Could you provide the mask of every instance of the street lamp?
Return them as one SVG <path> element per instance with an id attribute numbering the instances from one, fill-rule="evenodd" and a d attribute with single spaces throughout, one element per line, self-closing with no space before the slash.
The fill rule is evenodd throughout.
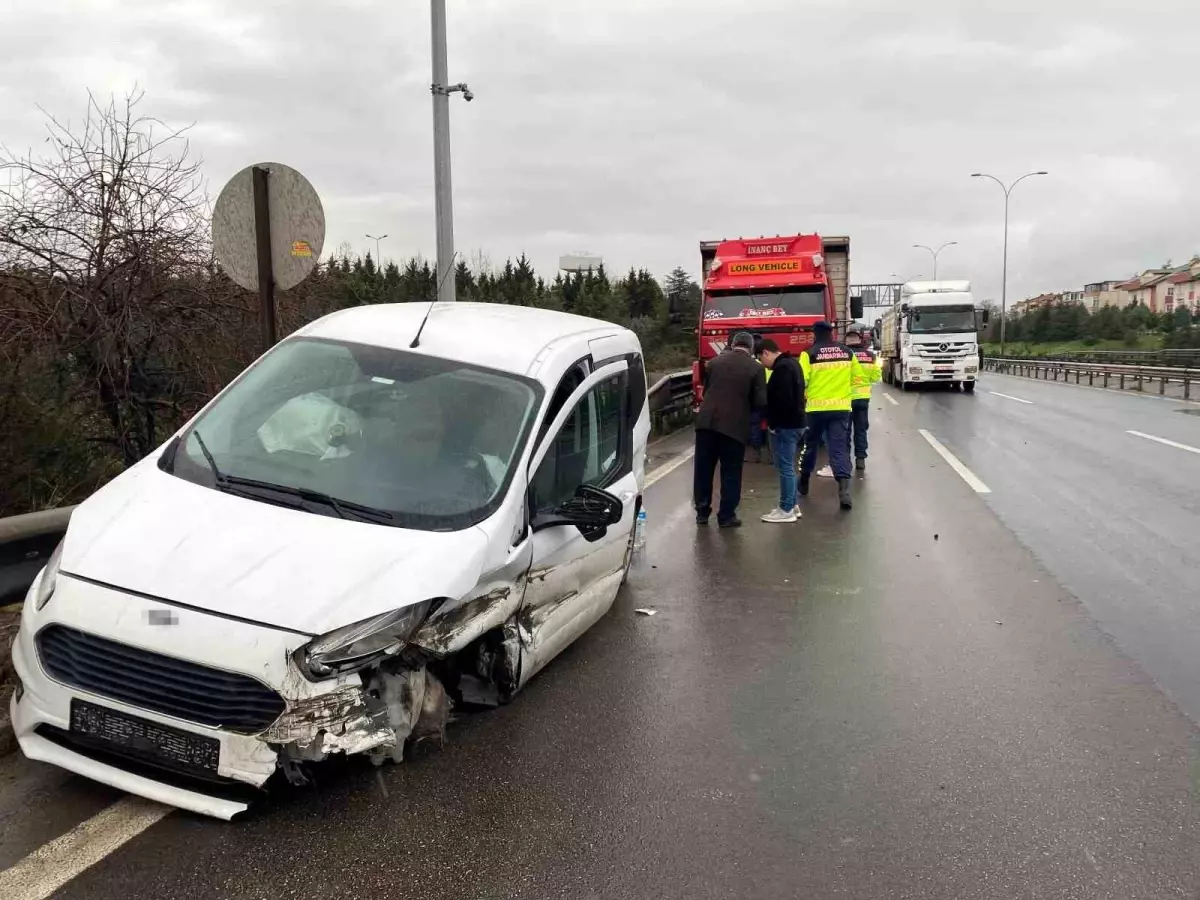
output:
<path id="1" fill-rule="evenodd" d="M 382 274 L 383 268 L 380 253 L 380 244 L 381 240 L 386 239 L 389 235 L 373 236 L 366 233 L 365 237 L 376 242 L 376 251 L 375 263 L 378 271 Z"/>
<path id="2" fill-rule="evenodd" d="M 435 170 L 435 215 L 437 250 L 437 300 L 447 302 L 456 301 L 455 278 L 450 276 L 454 266 L 454 252 L 449 119 L 449 94 L 459 92 L 468 103 L 474 99 L 474 95 L 465 83 L 448 84 L 447 44 L 445 0 L 431 0 L 432 66 L 432 82 Z"/>
<path id="3" fill-rule="evenodd" d="M 1004 233 L 1002 279 L 1002 306 L 1000 336 L 1000 350 L 1002 357 L 1004 352 L 1006 336 L 1006 291 L 1007 269 L 1007 245 L 1009 198 L 1012 191 L 1020 182 L 1029 177 L 1047 175 L 1048 171 L 1034 171 L 1021 176 L 1007 186 L 999 179 L 992 175 L 985 173 L 972 173 L 971 178 L 987 178 L 998 184 L 1003 190 L 1005 199 L 1004 214 Z"/>
<path id="4" fill-rule="evenodd" d="M 947 247 L 957 245 L 957 241 L 952 241 L 944 243 L 936 251 L 929 246 L 918 244 L 911 245 L 917 249 L 924 249 L 929 251 L 933 258 L 933 280 L 937 281 L 937 265 L 938 255 Z"/>

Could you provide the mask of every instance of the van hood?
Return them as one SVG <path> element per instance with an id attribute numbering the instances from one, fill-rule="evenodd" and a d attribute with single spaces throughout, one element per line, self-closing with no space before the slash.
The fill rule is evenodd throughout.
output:
<path id="1" fill-rule="evenodd" d="M 320 634 L 346 624 L 432 598 L 459 598 L 477 584 L 486 556 L 488 536 L 478 527 L 452 532 L 423 532 L 306 513 L 231 495 L 179 479 L 158 469 L 154 459 L 146 459 L 87 499 L 73 514 L 63 547 L 61 572 L 172 602 L 310 634 Z"/>

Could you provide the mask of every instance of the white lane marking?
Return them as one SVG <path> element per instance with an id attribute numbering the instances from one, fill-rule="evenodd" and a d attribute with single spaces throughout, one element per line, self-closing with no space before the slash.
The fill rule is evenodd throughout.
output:
<path id="1" fill-rule="evenodd" d="M 8 900 L 45 900 L 65 884 L 173 811 L 170 807 L 137 797 L 129 797 L 119 801 L 40 848 L 0 874 L 0 896 Z"/>
<path id="2" fill-rule="evenodd" d="M 991 493 L 990 489 L 928 431 L 924 429 L 917 430 L 930 445 L 976 493 Z"/>
<path id="3" fill-rule="evenodd" d="M 895 406 L 899 405 L 898 401 L 888 393 L 884 393 L 882 396 L 890 403 Z"/>
<path id="4" fill-rule="evenodd" d="M 1198 454 L 1200 454 L 1200 448 L 1191 446 L 1160 437 L 1132 430 L 1126 430 L 1128 434 L 1136 436 L 1168 446 Z"/>
<path id="5" fill-rule="evenodd" d="M 1032 405 L 1034 401 L 1031 401 L 1010 395 L 994 391 L 989 391 L 990 394 L 1014 401 L 1020 403 Z"/>
<path id="6" fill-rule="evenodd" d="M 674 460 L 659 467 L 646 476 L 643 490 L 647 489 L 655 483 L 681 466 L 693 457 L 695 452 L 694 448 L 690 448 Z"/>

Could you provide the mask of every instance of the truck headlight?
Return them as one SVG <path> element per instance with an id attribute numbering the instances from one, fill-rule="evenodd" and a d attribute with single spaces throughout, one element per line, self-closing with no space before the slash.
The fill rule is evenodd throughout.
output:
<path id="1" fill-rule="evenodd" d="M 420 603 L 360 621 L 319 636 L 296 650 L 294 658 L 302 673 L 314 681 L 359 670 L 399 652 L 423 621 L 431 605 L 431 600 Z"/>
<path id="2" fill-rule="evenodd" d="M 38 581 L 34 599 L 34 609 L 39 612 L 50 600 L 56 587 L 59 574 L 64 539 L 58 545 L 52 553 L 41 573 Z"/>
<path id="3" fill-rule="evenodd" d="M 914 374 L 922 374 L 924 370 L 923 371 L 923 367 L 915 365 L 909 365 L 909 371 Z"/>
<path id="4" fill-rule="evenodd" d="M 978 366 L 969 366 L 965 368 L 965 373 L 970 374 L 974 374 L 978 372 Z"/>

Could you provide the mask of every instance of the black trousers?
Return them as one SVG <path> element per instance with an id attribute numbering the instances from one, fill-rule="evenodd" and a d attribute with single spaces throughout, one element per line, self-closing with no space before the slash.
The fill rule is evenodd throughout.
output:
<path id="1" fill-rule="evenodd" d="M 850 411 L 819 411 L 807 413 L 808 430 L 800 470 L 802 478 L 807 478 L 814 470 L 819 447 L 823 437 L 835 479 L 845 479 L 851 477 L 850 440 Z"/>
<path id="2" fill-rule="evenodd" d="M 863 459 L 867 458 L 868 451 L 869 408 L 870 400 L 865 399 L 852 399 L 851 423 L 853 451 L 855 458 Z"/>
<path id="3" fill-rule="evenodd" d="M 721 491 L 718 522 L 726 522 L 735 518 L 740 499 L 745 448 L 744 443 L 721 433 L 708 430 L 696 430 L 695 437 L 694 477 L 694 504 L 698 516 L 708 517 L 712 514 L 713 482 L 718 463 L 721 471 Z"/>

